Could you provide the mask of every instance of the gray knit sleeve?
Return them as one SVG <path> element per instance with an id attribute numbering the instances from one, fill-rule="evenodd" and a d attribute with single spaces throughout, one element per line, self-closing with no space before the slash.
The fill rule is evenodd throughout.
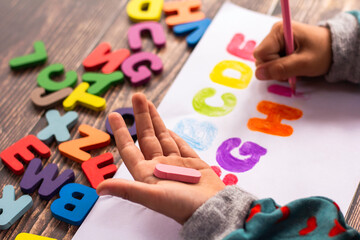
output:
<path id="1" fill-rule="evenodd" d="M 321 22 L 319 25 L 328 27 L 331 32 L 332 42 L 333 60 L 331 68 L 329 72 L 325 77 L 326 80 L 330 82 L 349 81 L 355 83 L 360 83 L 360 28 L 359 23 L 356 17 L 348 13 L 342 13 L 325 22 Z"/>
<path id="2" fill-rule="evenodd" d="M 195 212 L 184 225 L 181 232 L 181 236 L 186 240 L 194 239 L 195 240 L 207 240 L 222 239 L 231 232 L 235 230 L 243 227 L 245 219 L 250 210 L 251 203 L 257 199 L 255 197 L 236 186 L 228 186 L 206 202 L 200 207 Z"/>

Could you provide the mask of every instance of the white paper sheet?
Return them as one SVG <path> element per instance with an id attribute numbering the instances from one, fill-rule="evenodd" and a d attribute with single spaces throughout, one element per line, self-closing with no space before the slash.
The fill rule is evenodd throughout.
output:
<path id="1" fill-rule="evenodd" d="M 243 142 L 253 142 L 266 149 L 266 154 L 260 157 L 259 162 L 250 170 L 240 173 L 234 173 L 238 179 L 238 185 L 260 198 L 273 197 L 280 205 L 299 198 L 313 196 L 326 196 L 336 201 L 344 213 L 347 210 L 359 181 L 360 163 L 360 90 L 358 86 L 347 84 L 329 84 L 322 81 L 316 82 L 298 82 L 298 92 L 304 93 L 304 97 L 283 97 L 267 91 L 269 85 L 278 84 L 287 87 L 287 83 L 263 82 L 252 78 L 247 88 L 241 90 L 228 87 L 212 82 L 209 76 L 215 66 L 224 60 L 232 60 L 242 62 L 255 69 L 254 63 L 229 54 L 225 49 L 235 34 L 240 33 L 245 34 L 245 40 L 254 40 L 259 44 L 278 19 L 246 10 L 226 1 L 179 74 L 158 109 L 168 128 L 177 132 L 185 138 L 196 148 L 199 155 L 212 166 L 219 166 L 215 156 L 219 146 L 228 138 L 240 138 Z M 178 232 L 181 226 L 172 220 L 136 204 L 129 203 L 121 199 L 112 197 L 101 197 L 77 232 L 73 239 L 179 239 Z M 301 110 L 303 114 L 300 119 L 292 121 L 282 120 L 282 124 L 290 125 L 293 129 L 293 134 L 286 138 L 249 130 L 247 124 L 250 118 L 267 118 L 257 110 L 257 105 L 264 100 L 284 105 Z M 238 101 L 232 112 L 223 117 L 210 117 L 200 114 L 194 110 L 192 103 L 194 97 L 200 90 L 210 87 L 216 89 L 216 96 L 205 100 L 208 105 L 217 106 L 224 105 L 220 97 L 223 93 L 233 93 Z M 132 179 L 124 164 L 114 177 Z M 230 152 L 235 157 L 245 160 L 248 156 L 239 156 L 239 147 Z M 221 179 L 230 172 L 222 169 Z M 235 77 L 236 73 L 230 71 L 225 74 Z"/>

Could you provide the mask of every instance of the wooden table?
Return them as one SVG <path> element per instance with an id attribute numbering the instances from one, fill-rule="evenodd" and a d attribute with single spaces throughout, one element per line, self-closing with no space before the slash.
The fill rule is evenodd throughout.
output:
<path id="1" fill-rule="evenodd" d="M 48 54 L 47 64 L 60 63 L 64 65 L 66 71 L 75 70 L 80 78 L 84 71 L 81 63 L 86 56 L 100 43 L 105 41 L 110 43 L 113 49 L 128 48 L 127 41 L 127 29 L 132 24 L 126 13 L 126 7 L 127 1 L 111 0 L 102 1 L 94 0 L 68 0 L 54 1 L 32 0 L 0 1 L 0 52 L 2 60 L 0 66 L 0 152 L 28 134 L 36 134 L 47 125 L 44 115 L 45 110 L 34 107 L 30 99 L 30 94 L 37 85 L 36 78 L 43 66 L 17 72 L 10 70 L 8 63 L 11 58 L 33 52 L 33 42 L 40 40 L 44 41 Z M 111 88 L 104 96 L 107 101 L 107 107 L 105 111 L 97 112 L 80 107 L 75 108 L 79 115 L 78 124 L 72 129 L 71 134 L 73 139 L 80 137 L 77 131 L 79 123 L 85 123 L 100 129 L 104 129 L 105 120 L 108 113 L 120 107 L 131 107 L 131 94 L 141 91 L 153 102 L 158 105 L 166 93 L 172 82 L 191 52 L 183 37 L 177 37 L 166 27 L 163 16 L 161 22 L 166 30 L 167 40 L 166 48 L 159 50 L 154 50 L 153 44 L 150 39 L 143 40 L 145 50 L 154 52 L 163 60 L 164 70 L 162 74 L 152 79 L 150 83 L 145 86 L 133 88 L 128 82 Z M 37 190 L 32 196 L 34 203 L 33 207 L 9 229 L 0 232 L 0 239 L 13 239 L 21 232 L 30 233 L 60 239 L 71 239 L 78 227 L 59 221 L 52 217 L 50 209 L 51 204 L 56 197 L 49 201 L 40 200 Z M 360 9 L 360 0 L 303 0 L 297 1 L 291 1 L 293 20 L 314 24 L 321 20 L 329 18 L 340 12 L 353 9 Z M 67 169 L 73 169 L 76 177 L 75 182 L 90 186 L 82 171 L 80 164 L 64 157 L 57 150 L 57 143 L 50 145 L 52 155 L 49 160 L 43 160 L 43 163 L 53 163 L 57 164 L 61 172 Z M 263 13 L 275 16 L 281 17 L 280 0 L 232 0 L 243 7 Z M 22 195 L 19 185 L 22 176 L 14 175 L 10 170 L 1 163 L 0 168 L 0 191 L 8 184 L 15 186 L 17 198 Z M 346 215 L 346 222 L 360 231 L 360 188 L 354 195 L 352 203 Z M 202 10 L 208 18 L 213 18 L 224 0 L 207 0 L 203 2 Z M 113 142 L 109 147 L 93 151 L 93 156 L 106 152 L 112 152 L 115 157 L 116 164 L 120 165 L 121 161 Z M 64 111 L 60 104 L 57 108 L 63 115 Z"/>

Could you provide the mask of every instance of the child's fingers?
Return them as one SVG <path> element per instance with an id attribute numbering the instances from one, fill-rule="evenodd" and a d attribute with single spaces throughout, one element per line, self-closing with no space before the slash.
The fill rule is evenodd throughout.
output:
<path id="1" fill-rule="evenodd" d="M 136 179 L 135 175 L 134 167 L 140 160 L 144 160 L 144 157 L 140 150 L 136 147 L 126 125 L 122 117 L 119 113 L 114 112 L 109 114 L 108 118 L 116 143 L 119 153 L 130 172 Z"/>
<path id="2" fill-rule="evenodd" d="M 297 54 L 295 53 L 290 55 L 268 62 L 258 65 L 258 66 L 255 72 L 256 77 L 260 80 L 286 80 L 291 77 L 298 76 L 302 75 L 302 76 L 306 75 L 306 71 L 312 67 L 309 64 L 309 58 L 304 54 Z"/>
<path id="3" fill-rule="evenodd" d="M 160 204 L 158 200 L 161 199 L 161 195 L 164 193 L 162 189 L 158 185 L 154 185 L 141 182 L 121 179 L 109 179 L 100 183 L 96 190 L 99 196 L 108 195 L 116 196 L 132 202 L 138 203 L 144 206 L 154 210 L 158 210 L 159 206 L 156 206 L 156 204 Z"/>
<path id="4" fill-rule="evenodd" d="M 173 138 L 177 145 L 181 155 L 183 157 L 199 158 L 199 157 L 195 151 L 187 144 L 187 142 L 180 137 L 175 133 L 173 131 L 169 130 L 171 137 Z"/>
<path id="5" fill-rule="evenodd" d="M 154 105 L 149 101 L 148 102 L 148 103 L 150 114 L 155 132 L 156 135 L 161 145 L 163 152 L 164 156 L 168 156 L 173 155 L 180 156 L 180 153 L 178 148 L 177 145 L 172 137 L 171 137 L 169 132 L 157 111 Z"/>
<path id="6" fill-rule="evenodd" d="M 146 160 L 150 160 L 154 158 L 159 156 L 163 156 L 162 148 L 155 134 L 155 132 L 149 111 L 148 103 L 144 94 L 138 93 L 133 95 L 132 101 L 137 131 L 137 136 L 140 148 Z"/>
<path id="7" fill-rule="evenodd" d="M 258 45 L 254 51 L 254 56 L 258 66 L 258 64 L 274 60 L 280 58 L 280 53 L 284 51 L 285 47 L 285 46 L 282 23 L 278 21 L 272 28 L 270 32 L 260 44 Z"/>

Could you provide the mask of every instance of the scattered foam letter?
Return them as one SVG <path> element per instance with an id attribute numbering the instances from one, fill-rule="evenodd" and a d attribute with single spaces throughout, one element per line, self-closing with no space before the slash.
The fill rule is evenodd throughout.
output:
<path id="1" fill-rule="evenodd" d="M 91 94 L 100 96 L 101 95 L 105 93 L 110 87 L 123 82 L 124 77 L 122 72 L 120 71 L 115 71 L 115 72 L 108 74 L 97 73 L 93 73 L 89 72 L 82 75 L 82 79 L 84 82 L 93 83 L 88 89 L 87 92 Z"/>
<path id="2" fill-rule="evenodd" d="M 71 129 L 76 123 L 78 118 L 78 114 L 76 112 L 72 111 L 67 112 L 65 115 L 61 116 L 58 110 L 53 109 L 48 111 L 47 111 L 45 116 L 49 125 L 40 131 L 37 135 L 38 138 L 48 144 L 50 144 L 54 138 L 55 136 L 56 141 L 59 143 L 67 141 L 70 139 L 70 133 L 68 129 Z"/>
<path id="3" fill-rule="evenodd" d="M 28 163 L 35 158 L 34 154 L 29 150 L 30 148 L 34 150 L 42 156 L 46 158 L 50 157 L 50 151 L 49 147 L 33 135 L 28 135 L 1 152 L 0 157 L 5 165 L 12 171 L 17 175 L 22 175 L 24 172 L 24 167 L 22 163 L 16 158 L 19 157 L 27 163 Z"/>
<path id="4" fill-rule="evenodd" d="M 143 23 L 138 23 L 131 26 L 128 31 L 128 41 L 130 49 L 134 52 L 136 52 L 140 51 L 142 47 L 141 38 L 141 34 L 145 32 L 149 32 L 150 33 L 154 43 L 157 48 L 162 48 L 166 43 L 166 37 L 163 28 L 161 24 L 157 22 L 141 22 Z"/>
<path id="5" fill-rule="evenodd" d="M 57 240 L 57 239 L 45 237 L 32 234 L 26 233 L 21 233 L 16 236 L 15 240 Z"/>
<path id="6" fill-rule="evenodd" d="M 281 124 L 281 119 L 292 120 L 296 120 L 302 118 L 302 111 L 298 109 L 289 107 L 288 106 L 275 103 L 267 101 L 261 101 L 257 107 L 258 111 L 262 113 L 267 115 L 267 119 L 253 118 L 249 119 L 248 124 L 248 128 L 253 131 L 257 131 L 278 136 L 286 137 L 291 136 L 293 132 L 293 128 L 289 125 Z"/>
<path id="7" fill-rule="evenodd" d="M 88 57 L 87 56 L 83 62 L 83 64 L 84 68 L 89 71 L 94 71 L 100 68 L 102 72 L 106 74 L 111 73 L 117 70 L 125 59 L 130 56 L 130 51 L 126 49 L 120 49 L 116 51 L 112 52 L 111 51 L 111 47 L 109 43 L 104 42 L 100 44 L 90 53 Z"/>
<path id="8" fill-rule="evenodd" d="M 45 96 L 44 96 L 46 92 L 44 88 L 38 87 L 33 90 L 30 97 L 34 105 L 41 108 L 47 108 L 45 109 L 51 108 L 58 104 L 58 103 L 64 99 L 69 95 L 70 95 L 73 90 L 71 87 L 67 87 L 55 92 L 49 94 Z"/>
<path id="9" fill-rule="evenodd" d="M 16 70 L 23 69 L 36 66 L 41 65 L 45 63 L 47 59 L 47 54 L 45 46 L 43 42 L 41 41 L 36 41 L 33 46 L 35 51 L 33 53 L 26 55 L 14 58 L 10 60 L 9 64 L 11 68 L 11 69 Z"/>
<path id="10" fill-rule="evenodd" d="M 172 1 L 164 3 L 164 5 L 163 9 L 166 15 L 171 15 L 166 17 L 165 21 L 168 26 L 173 27 L 173 26 L 185 23 L 197 21 L 201 20 L 205 18 L 205 14 L 203 12 L 197 11 L 195 10 L 199 10 L 201 6 L 201 1 L 199 0 L 185 0 L 181 1 Z"/>
<path id="11" fill-rule="evenodd" d="M 58 167 L 54 164 L 48 164 L 43 170 L 43 167 L 40 159 L 34 158 L 29 164 L 26 170 L 20 183 L 21 190 L 25 193 L 33 193 L 36 188 L 39 188 L 38 194 L 42 199 L 49 200 L 56 194 L 57 194 L 62 187 L 67 183 L 74 182 L 75 176 L 73 170 L 69 169 L 66 170 L 59 175 L 58 174 Z"/>
<path id="12" fill-rule="evenodd" d="M 1 199 L 0 197 L 0 209 L 2 210 L 0 214 L 0 230 L 5 230 L 11 227 L 11 225 L 15 222 L 29 210 L 33 204 L 32 198 L 28 195 L 24 195 L 19 198 L 15 201 L 15 191 L 13 186 L 11 185 L 6 185 L 3 190 L 2 197 Z"/>
<path id="13" fill-rule="evenodd" d="M 79 184 L 75 183 L 71 183 L 66 185 L 61 189 L 59 194 L 61 198 L 55 199 L 50 208 L 53 216 L 57 219 L 73 225 L 80 225 L 83 221 L 97 200 L 98 196 L 95 189 Z"/>
<path id="14" fill-rule="evenodd" d="M 130 0 L 127 5 L 127 13 L 129 17 L 133 22 L 148 21 L 159 21 L 161 18 L 162 9 L 163 5 L 163 0 Z"/>
<path id="15" fill-rule="evenodd" d="M 91 109 L 95 111 L 101 111 L 105 109 L 106 107 L 106 100 L 103 98 L 86 92 L 90 85 L 85 82 L 81 82 L 73 91 L 63 102 L 63 106 L 66 111 L 68 111 L 73 110 L 76 106 L 78 104 Z"/>
<path id="16" fill-rule="evenodd" d="M 211 19 L 207 18 L 204 19 L 199 21 L 178 25 L 173 28 L 174 33 L 179 36 L 183 36 L 189 33 L 190 33 L 186 39 L 187 43 L 189 47 L 194 47 L 200 40 L 203 35 L 210 24 L 211 23 Z"/>
<path id="17" fill-rule="evenodd" d="M 130 135 L 131 135 L 134 141 L 136 141 L 137 137 L 136 126 L 134 115 L 133 108 L 119 108 L 111 112 L 116 112 L 120 114 L 126 122 L 128 118 L 132 123 L 133 124 L 129 127 L 128 127 Z M 107 117 L 105 124 L 106 131 L 112 136 L 113 136 L 113 133 Z"/>
<path id="18" fill-rule="evenodd" d="M 60 144 L 58 148 L 61 154 L 73 160 L 81 163 L 90 159 L 91 155 L 84 151 L 100 148 L 109 145 L 110 141 L 110 137 L 109 134 L 85 124 L 80 124 L 79 129 L 80 135 L 85 137 L 65 142 Z"/>
<path id="19" fill-rule="evenodd" d="M 125 75 L 129 78 L 133 86 L 137 86 L 142 85 L 150 81 L 151 77 L 151 71 L 147 67 L 142 65 L 150 62 L 150 69 L 156 74 L 160 74 L 163 68 L 162 60 L 156 55 L 152 53 L 148 52 L 140 52 L 132 55 L 123 62 L 122 66 L 122 70 Z"/>
<path id="20" fill-rule="evenodd" d="M 73 87 L 76 85 L 77 81 L 77 75 L 75 71 L 70 71 L 65 74 L 65 79 L 62 81 L 52 81 L 51 77 L 63 74 L 64 72 L 64 66 L 61 64 L 52 64 L 44 69 L 40 72 L 37 78 L 38 85 L 50 92 L 54 92 L 62 89 L 68 87 Z"/>
<path id="21" fill-rule="evenodd" d="M 105 153 L 103 154 L 98 156 L 90 159 L 84 162 L 83 162 L 81 166 L 84 173 L 90 183 L 92 187 L 96 189 L 99 184 L 107 178 L 110 178 L 116 173 L 117 169 L 116 165 L 112 163 L 114 163 L 113 157 L 112 153 Z"/>

